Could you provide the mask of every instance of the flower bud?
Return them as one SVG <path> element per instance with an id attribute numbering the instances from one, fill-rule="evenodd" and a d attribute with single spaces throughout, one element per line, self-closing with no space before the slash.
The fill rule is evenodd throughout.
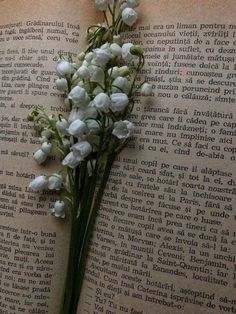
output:
<path id="1" fill-rule="evenodd" d="M 31 122 L 34 121 L 35 116 L 33 112 L 29 112 L 27 116 L 27 120 Z"/>
<path id="2" fill-rule="evenodd" d="M 133 45 L 130 49 L 130 53 L 133 55 L 138 56 L 142 56 L 144 53 L 143 48 L 141 46 L 137 45 Z"/>
<path id="3" fill-rule="evenodd" d="M 125 24 L 129 26 L 132 26 L 136 21 L 138 17 L 137 13 L 136 12 L 136 11 L 131 8 L 127 7 L 129 8 L 125 8 L 122 12 L 122 19 Z"/>
<path id="4" fill-rule="evenodd" d="M 128 7 L 133 8 L 140 6 L 139 5 L 139 0 L 126 0 L 127 4 Z"/>
<path id="5" fill-rule="evenodd" d="M 58 218 L 65 218 L 65 203 L 63 201 L 59 201 L 59 200 L 55 202 L 54 207 L 51 211 L 54 216 Z"/>
<path id="6" fill-rule="evenodd" d="M 78 60 L 80 61 L 84 61 L 85 56 L 85 52 L 81 52 L 78 56 Z"/>
<path id="7" fill-rule="evenodd" d="M 29 185 L 29 189 L 30 188 L 34 191 L 36 192 L 41 191 L 46 188 L 47 188 L 48 183 L 48 179 L 47 181 L 46 176 L 40 176 L 36 177 Z"/>
<path id="8" fill-rule="evenodd" d="M 151 96 L 152 94 L 152 85 L 148 83 L 144 83 L 141 88 L 141 94 L 144 96 Z"/>
<path id="9" fill-rule="evenodd" d="M 97 9 L 101 11 L 106 11 L 108 7 L 108 0 L 95 0 L 95 4 Z"/>
<path id="10" fill-rule="evenodd" d="M 29 112 L 27 117 L 28 121 L 34 121 L 34 118 L 39 115 L 39 111 L 38 108 L 34 108 L 30 113 Z"/>
<path id="11" fill-rule="evenodd" d="M 123 44 L 122 43 L 122 40 L 120 35 L 114 35 L 113 38 L 113 42 L 119 45 Z"/>
<path id="12" fill-rule="evenodd" d="M 51 190 L 59 190 L 61 188 L 62 184 L 62 176 L 57 174 L 53 174 L 53 175 L 49 177 L 48 182 L 48 189 Z"/>
<path id="13" fill-rule="evenodd" d="M 46 159 L 47 158 L 47 154 L 45 152 L 44 153 L 42 149 L 37 150 L 35 153 L 34 152 L 33 158 L 38 164 L 42 164 Z"/>
<path id="14" fill-rule="evenodd" d="M 117 112 L 121 111 L 126 108 L 129 103 L 129 100 L 126 94 L 122 93 L 115 93 L 110 96 L 111 98 L 111 109 L 113 112 Z"/>

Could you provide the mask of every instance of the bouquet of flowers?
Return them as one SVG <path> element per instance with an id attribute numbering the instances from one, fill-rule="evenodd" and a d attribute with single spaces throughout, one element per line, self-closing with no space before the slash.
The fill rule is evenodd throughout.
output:
<path id="1" fill-rule="evenodd" d="M 61 157 L 63 167 L 60 171 L 49 176 L 42 175 L 35 178 L 30 184 L 30 188 L 35 191 L 50 190 L 61 190 L 60 197 L 55 203 L 51 211 L 53 216 L 63 219 L 70 216 L 71 224 L 70 249 L 65 286 L 64 301 L 61 308 L 61 314 L 72 314 L 76 312 L 85 270 L 87 253 L 94 222 L 109 176 L 112 165 L 119 152 L 124 148 L 134 131 L 134 124 L 128 120 L 135 103 L 134 96 L 140 88 L 142 95 L 150 95 L 152 91 L 152 86 L 146 82 L 138 83 L 137 76 L 144 65 L 143 47 L 122 42 L 121 32 L 125 25 L 132 26 L 136 21 L 138 16 L 135 9 L 139 4 L 139 0 L 95 0 L 96 8 L 103 12 L 106 23 L 94 25 L 88 28 L 88 48 L 78 55 L 79 65 L 70 57 L 66 59 L 61 55 L 56 65 L 56 72 L 58 76 L 56 83 L 57 89 L 63 93 L 65 100 L 65 104 L 70 112 L 67 116 L 48 115 L 44 110 L 37 108 L 28 114 L 29 121 L 33 121 L 36 129 L 40 133 L 41 147 L 35 153 L 33 157 L 38 164 L 43 164 L 52 151 L 56 149 Z"/>

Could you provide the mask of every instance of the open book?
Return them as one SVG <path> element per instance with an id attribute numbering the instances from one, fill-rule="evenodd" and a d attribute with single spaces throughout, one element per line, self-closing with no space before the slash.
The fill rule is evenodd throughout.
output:
<path id="1" fill-rule="evenodd" d="M 141 0 L 139 22 L 124 34 L 125 39 L 144 46 L 146 58 L 146 66 L 141 75 L 153 85 L 153 97 L 138 99 L 131 119 L 136 125 L 135 137 L 115 162 L 96 222 L 88 256 L 86 271 L 78 313 L 134 314 L 197 313 L 236 313 L 236 246 L 235 209 L 236 179 L 235 175 L 236 145 L 235 107 L 236 103 L 236 45 L 235 0 Z M 66 270 L 70 224 L 69 220 L 56 220 L 48 210 L 56 198 L 55 193 L 33 193 L 28 187 L 30 181 L 37 175 L 54 170 L 57 158 L 52 157 L 48 167 L 43 169 L 35 164 L 31 157 L 38 144 L 33 127 L 26 119 L 27 113 L 35 106 L 40 106 L 55 114 L 66 114 L 61 96 L 54 86 L 54 61 L 59 53 L 77 55 L 85 46 L 85 30 L 89 25 L 102 21 L 102 17 L 96 14 L 93 0 L 59 0 L 55 1 L 1 0 L 0 37 L 0 153 L 0 310 L 1 314 L 38 313 L 58 314 L 61 305 Z"/>

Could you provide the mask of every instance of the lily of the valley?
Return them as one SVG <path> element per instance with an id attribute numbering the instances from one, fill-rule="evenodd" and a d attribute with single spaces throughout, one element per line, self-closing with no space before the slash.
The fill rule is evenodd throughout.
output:
<path id="1" fill-rule="evenodd" d="M 133 123 L 130 122 L 126 120 L 122 121 L 115 122 L 113 131 L 112 132 L 113 135 L 120 139 L 126 139 L 132 136 L 134 131 L 134 127 Z"/>
<path id="2" fill-rule="evenodd" d="M 55 202 L 53 210 L 52 208 L 51 211 L 54 216 L 58 218 L 65 218 L 65 203 L 63 201 L 59 201 L 59 200 Z"/>
<path id="3" fill-rule="evenodd" d="M 81 161 L 85 159 L 92 151 L 92 147 L 90 143 L 86 141 L 82 141 L 73 145 L 72 148 L 74 154 L 76 158 L 76 159 Z"/>
<path id="4" fill-rule="evenodd" d="M 54 173 L 56 174 L 51 175 L 48 179 L 48 189 L 51 190 L 57 190 L 61 189 L 62 184 L 63 180 L 61 175 Z"/>
<path id="5" fill-rule="evenodd" d="M 71 91 L 68 96 L 68 99 L 72 101 L 74 107 L 81 107 L 79 108 L 86 106 L 88 103 L 88 96 L 85 89 L 79 86 L 75 86 Z"/>
<path id="6" fill-rule="evenodd" d="M 125 24 L 129 26 L 131 26 L 137 21 L 138 15 L 136 11 L 129 7 L 125 8 L 122 12 L 122 19 Z"/>
<path id="7" fill-rule="evenodd" d="M 59 60 L 57 63 L 56 68 L 56 72 L 59 77 L 59 78 L 68 77 L 74 73 L 75 71 L 75 67 L 69 62 L 65 60 Z"/>
<path id="8" fill-rule="evenodd" d="M 129 103 L 129 100 L 127 95 L 123 93 L 115 93 L 110 96 L 111 100 L 111 110 L 114 112 L 119 112 L 126 108 Z"/>
<path id="9" fill-rule="evenodd" d="M 103 93 L 99 93 L 94 99 L 93 102 L 93 106 L 97 109 L 105 113 L 107 113 L 109 110 L 110 105 L 111 101 L 109 96 L 107 94 Z"/>
<path id="10" fill-rule="evenodd" d="M 73 121 L 70 125 L 68 129 L 69 134 L 74 136 L 76 137 L 80 137 L 87 133 L 88 131 L 88 129 L 85 123 L 79 119 L 77 119 Z"/>
<path id="11" fill-rule="evenodd" d="M 46 187 L 47 189 L 48 184 L 48 180 L 47 180 L 46 176 L 39 176 L 35 178 L 29 185 L 29 186 L 32 190 L 36 192 L 44 190 Z"/>
<path id="12" fill-rule="evenodd" d="M 141 88 L 141 94 L 144 96 L 151 96 L 152 94 L 152 85 L 148 83 L 144 83 Z"/>
<path id="13" fill-rule="evenodd" d="M 33 158 L 38 164 L 42 164 L 47 158 L 47 154 L 41 149 L 38 150 L 34 153 Z"/>

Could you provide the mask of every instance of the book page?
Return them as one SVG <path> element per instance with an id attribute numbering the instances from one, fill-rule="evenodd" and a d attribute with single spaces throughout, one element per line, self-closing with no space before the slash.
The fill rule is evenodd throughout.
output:
<path id="1" fill-rule="evenodd" d="M 61 221 L 50 215 L 49 209 L 58 196 L 56 193 L 34 193 L 28 188 L 30 181 L 40 174 L 51 174 L 56 164 L 56 157 L 51 157 L 49 167 L 39 166 L 33 161 L 32 156 L 39 146 L 39 141 L 31 123 L 26 120 L 28 112 L 38 105 L 57 115 L 66 111 L 62 97 L 55 87 L 55 63 L 60 52 L 66 56 L 70 52 L 75 60 L 77 55 L 85 46 L 85 32 L 87 27 L 96 22 L 97 18 L 94 6 L 94 1 L 82 0 L 33 1 L 29 0 L 2 0 L 1 4 L 0 35 L 0 150 L 1 154 L 0 169 L 0 286 L 0 312 L 5 314 L 16 313 L 59 313 L 64 287 L 64 283 L 66 271 L 69 235 L 69 220 Z"/>
<path id="2" fill-rule="evenodd" d="M 128 313 L 145 314 L 186 313 L 234 313 L 236 309 L 236 272 L 235 263 L 236 249 L 235 214 L 234 209 L 236 188 L 235 169 L 236 150 L 235 143 L 236 64 L 235 59 L 236 46 L 235 1 L 201 0 L 197 1 L 181 0 L 144 0 L 139 9 L 141 19 L 136 27 L 125 34 L 125 39 L 143 45 L 146 56 L 146 66 L 142 76 L 153 85 L 153 97 L 140 99 L 136 104 L 134 113 L 131 118 L 136 125 L 135 138 L 119 157 L 115 163 L 97 220 L 90 248 L 82 301 L 78 313 L 104 313 L 109 314 Z"/>

